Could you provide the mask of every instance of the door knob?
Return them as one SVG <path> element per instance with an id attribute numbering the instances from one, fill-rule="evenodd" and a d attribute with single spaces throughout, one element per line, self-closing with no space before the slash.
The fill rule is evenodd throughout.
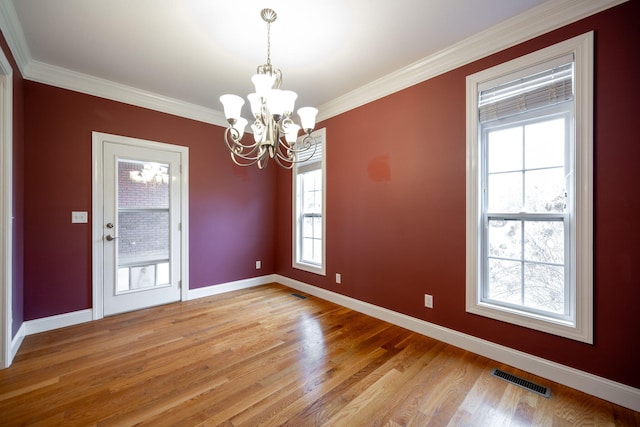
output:
<path id="1" fill-rule="evenodd" d="M 118 238 L 116 237 L 118 236 L 108 235 L 105 237 L 107 241 L 112 241 Z"/>

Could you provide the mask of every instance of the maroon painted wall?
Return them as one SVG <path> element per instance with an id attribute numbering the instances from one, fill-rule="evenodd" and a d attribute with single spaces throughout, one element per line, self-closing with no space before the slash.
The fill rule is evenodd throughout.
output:
<path id="1" fill-rule="evenodd" d="M 8 59 L 13 70 L 13 122 L 12 126 L 13 140 L 12 148 L 13 152 L 12 172 L 13 188 L 13 254 L 12 273 L 13 277 L 12 290 L 12 313 L 13 319 L 12 332 L 14 337 L 24 320 L 23 308 L 23 260 L 24 194 L 24 110 L 23 104 L 24 92 L 24 82 L 19 69 L 2 33 L 0 33 L 0 48 Z"/>
<path id="2" fill-rule="evenodd" d="M 223 139 L 223 131 L 220 127 L 28 81 L 25 85 L 25 177 L 24 194 L 25 216 L 24 251 L 24 319 L 28 320 L 90 308 L 92 304 L 91 263 L 91 224 L 71 224 L 71 211 L 91 211 L 91 185 L 92 131 L 101 132 L 157 141 L 189 147 L 189 186 L 190 254 L 189 277 L 191 289 L 274 273 L 274 258 L 275 168 L 260 171 L 255 168 L 240 169 L 231 163 Z M 255 260 L 262 260 L 262 270 L 255 271 Z"/>
<path id="3" fill-rule="evenodd" d="M 277 248 L 276 273 L 556 362 L 639 388 L 640 372 L 637 365 L 640 352 L 640 322 L 637 307 L 640 296 L 640 191 L 636 188 L 640 178 L 640 133 L 637 128 L 640 93 L 640 57 L 638 53 L 640 1 L 632 1 L 325 121 L 327 145 L 327 277 L 318 276 L 291 268 L 291 180 L 289 171 L 278 173 Z M 595 345 L 590 345 L 465 313 L 465 76 L 591 30 L 595 30 L 595 207 Z M 434 294 L 434 310 L 423 307 L 424 293 Z M 342 273 L 342 285 L 335 284 L 335 273 Z"/>

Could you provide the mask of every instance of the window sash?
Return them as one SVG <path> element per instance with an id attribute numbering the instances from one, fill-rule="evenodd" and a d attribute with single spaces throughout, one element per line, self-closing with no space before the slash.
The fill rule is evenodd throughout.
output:
<path id="1" fill-rule="evenodd" d="M 573 106 L 571 102 L 547 106 L 546 109 L 526 112 L 496 121 L 479 124 L 481 139 L 480 143 L 481 199 L 480 213 L 482 224 L 480 232 L 480 283 L 478 283 L 480 302 L 517 311 L 570 322 L 575 320 L 574 304 L 575 295 L 572 270 L 571 227 L 574 187 L 570 179 L 573 163 L 571 159 L 572 141 L 571 127 Z M 527 126 L 554 120 L 564 118 L 563 142 L 564 162 L 561 166 L 564 170 L 565 181 L 564 186 L 566 208 L 561 212 L 497 212 L 489 210 L 489 196 L 492 190 L 489 183 L 489 176 L 501 173 L 489 173 L 489 135 L 494 131 L 522 127 L 524 132 Z M 521 232 L 524 233 L 524 224 L 543 221 L 550 222 L 558 221 L 563 223 L 563 257 L 562 312 L 541 309 L 525 303 L 526 295 L 525 265 L 542 264 L 525 259 L 525 238 L 521 240 L 522 251 L 520 259 L 511 259 L 512 262 L 520 262 L 522 266 L 519 285 L 522 294 L 521 303 L 517 304 L 489 297 L 490 291 L 490 264 L 497 258 L 489 255 L 489 223 L 496 220 L 513 221 L 520 221 L 523 225 Z M 503 173 L 519 172 L 523 174 L 534 169 L 526 169 L 526 134 L 522 133 L 519 137 L 523 146 L 521 167 Z M 525 209 L 526 185 L 524 178 L 522 184 L 522 208 Z"/>

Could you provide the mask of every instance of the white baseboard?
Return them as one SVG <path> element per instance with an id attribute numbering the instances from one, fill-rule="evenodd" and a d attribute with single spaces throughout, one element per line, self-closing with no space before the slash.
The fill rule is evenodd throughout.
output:
<path id="1" fill-rule="evenodd" d="M 635 388 L 557 363 L 434 324 L 384 308 L 279 275 L 274 274 L 189 290 L 187 299 L 191 300 L 275 282 L 382 320 L 511 366 L 631 409 L 640 412 L 640 389 Z M 86 322 L 93 320 L 93 310 L 89 309 L 24 322 L 12 342 L 12 359 L 17 352 L 25 336 L 58 328 Z"/>
<path id="2" fill-rule="evenodd" d="M 253 287 L 270 283 L 276 282 L 279 276 L 273 275 L 264 276 L 225 283 L 223 284 L 213 285 L 201 288 L 191 289 L 188 292 L 187 300 L 191 300 L 210 296 L 237 290 Z"/>
<path id="3" fill-rule="evenodd" d="M 24 328 L 24 335 L 30 335 L 51 330 L 74 325 L 86 322 L 93 320 L 93 309 L 86 309 L 84 310 L 56 315 L 24 322 L 21 329 Z"/>
<path id="4" fill-rule="evenodd" d="M 399 326 L 407 329 L 511 366 L 603 399 L 636 411 L 640 411 L 640 389 L 635 388 L 557 363 L 447 328 L 349 297 L 282 276 L 276 275 L 274 281 L 295 289 Z"/>
<path id="5" fill-rule="evenodd" d="M 12 351 L 15 356 L 25 336 L 91 321 L 93 320 L 93 309 L 87 309 L 79 311 L 61 314 L 33 320 L 25 321 L 16 335 L 13 340 L 12 347 Z M 277 281 L 275 275 L 267 275 L 259 277 L 247 279 L 199 288 L 188 291 L 187 300 L 195 299 L 261 285 Z"/>
<path id="6" fill-rule="evenodd" d="M 12 340 L 11 347 L 10 363 L 6 365 L 9 366 L 15 357 L 25 337 L 25 327 L 23 323 Z"/>

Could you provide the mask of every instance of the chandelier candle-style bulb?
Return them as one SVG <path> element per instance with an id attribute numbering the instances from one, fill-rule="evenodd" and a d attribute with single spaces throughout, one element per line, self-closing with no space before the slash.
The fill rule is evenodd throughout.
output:
<path id="1" fill-rule="evenodd" d="M 222 95 L 220 98 L 229 127 L 225 130 L 225 142 L 234 163 L 240 166 L 249 166 L 255 164 L 261 169 L 266 167 L 270 158 L 283 168 L 290 169 L 296 163 L 310 159 L 315 153 L 316 145 L 312 135 L 318 110 L 312 107 L 304 107 L 297 110 L 301 125 L 296 124 L 292 117 L 298 95 L 295 91 L 281 89 L 282 72 L 271 64 L 270 54 L 271 50 L 270 35 L 271 24 L 277 19 L 277 14 L 272 9 L 263 9 L 260 16 L 267 24 L 267 63 L 257 67 L 257 73 L 250 78 L 256 91 L 247 96 L 254 122 L 251 126 L 253 133 L 253 142 L 245 144 L 241 141 L 248 121 L 240 116 L 245 101 L 239 96 L 230 94 Z M 298 134 L 301 128 L 304 133 L 302 139 L 298 141 Z"/>

